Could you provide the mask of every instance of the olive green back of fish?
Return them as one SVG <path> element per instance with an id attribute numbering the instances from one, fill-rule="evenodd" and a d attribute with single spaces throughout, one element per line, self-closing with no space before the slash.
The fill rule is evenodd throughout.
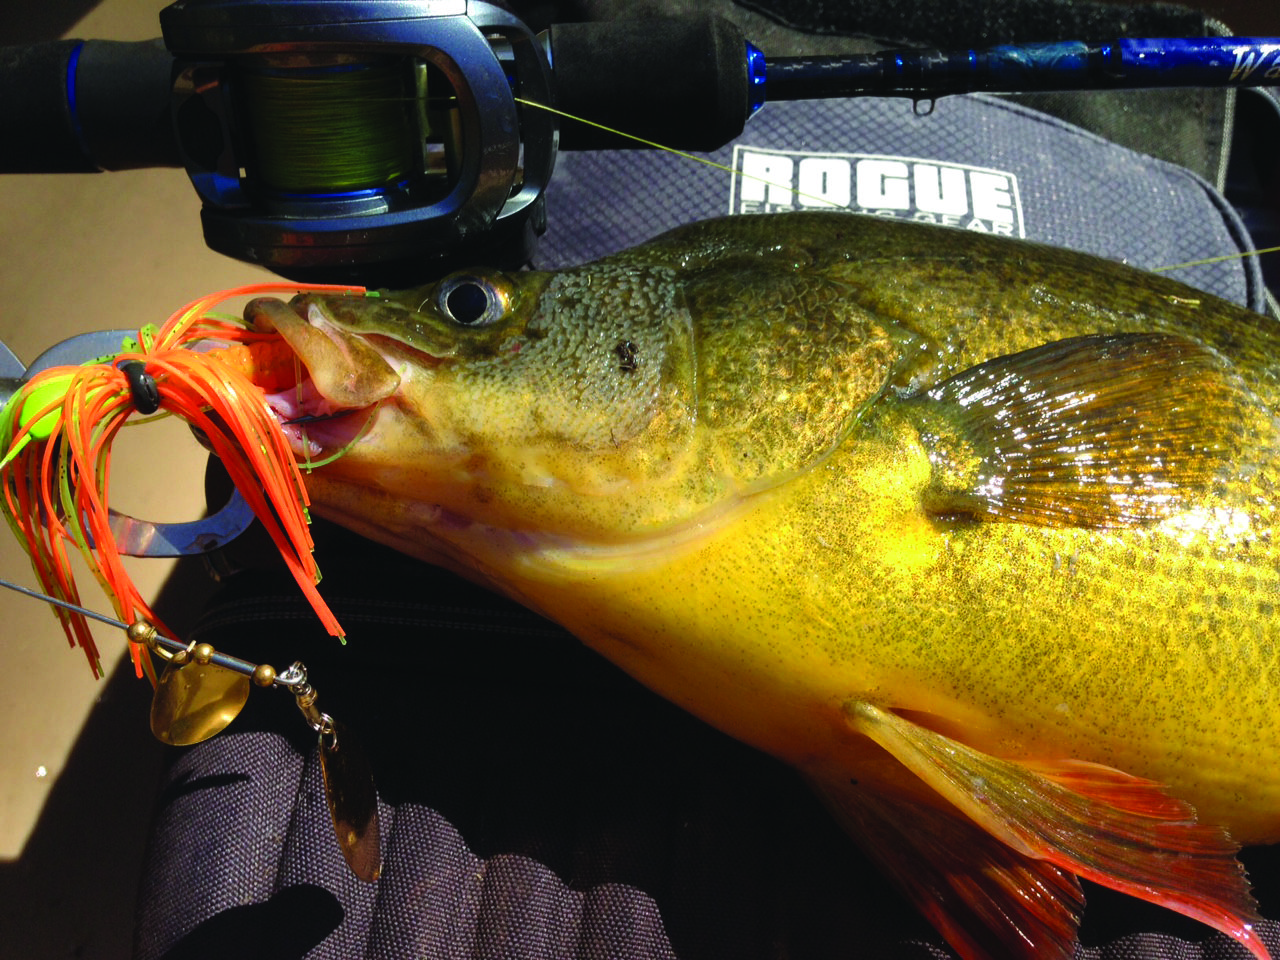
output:
<path id="1" fill-rule="evenodd" d="M 611 260 L 669 264 L 687 272 L 712 267 L 728 278 L 768 265 L 841 283 L 847 306 L 907 327 L 930 341 L 932 364 L 923 364 L 908 385 L 919 388 L 993 357 L 1014 353 L 1070 336 L 1104 332 L 1185 332 L 1231 356 L 1233 363 L 1247 369 L 1255 391 L 1273 405 L 1280 389 L 1274 351 L 1280 334 L 1272 320 L 1158 275 L 1069 250 L 965 231 L 942 229 L 889 219 L 841 214 L 804 213 L 718 219 L 688 225 Z M 754 310 L 742 316 L 750 324 Z"/>

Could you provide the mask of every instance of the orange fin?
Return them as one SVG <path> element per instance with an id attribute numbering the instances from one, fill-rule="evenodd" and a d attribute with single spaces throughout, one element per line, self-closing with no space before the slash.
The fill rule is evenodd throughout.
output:
<path id="1" fill-rule="evenodd" d="M 1013 960 L 1070 960 L 1075 956 L 1076 932 L 1084 901 L 1076 877 L 1049 862 L 1026 857 L 999 841 L 967 819 L 929 805 L 860 788 L 815 782 L 815 788 L 850 834 L 963 958 L 1009 957 Z"/>
<path id="2" fill-rule="evenodd" d="M 1180 912 L 1233 937 L 1261 960 L 1271 960 L 1254 927 L 1258 917 L 1242 866 L 1236 858 L 1239 847 L 1219 828 L 1196 823 L 1194 809 L 1164 792 L 1160 785 L 1099 765 L 1076 761 L 1028 763 L 1003 760 L 974 749 L 895 714 L 861 701 L 845 705 L 852 727 L 878 744 L 967 818 L 1026 859 L 1042 861 L 1099 884 Z M 983 897 L 1003 891 L 989 880 L 980 886 Z M 1017 880 L 1000 878 L 1006 888 Z"/>
<path id="3" fill-rule="evenodd" d="M 1118 527 L 1157 521 L 1174 513 L 1230 469 L 1249 469 L 1240 462 L 1252 439 L 1269 429 L 1270 416 L 1248 393 L 1225 359 L 1205 346 L 1181 336 L 1153 333 L 1085 336 L 1056 341 L 1015 354 L 994 358 L 961 372 L 907 401 L 934 469 L 923 502 L 930 514 L 1053 526 Z"/>

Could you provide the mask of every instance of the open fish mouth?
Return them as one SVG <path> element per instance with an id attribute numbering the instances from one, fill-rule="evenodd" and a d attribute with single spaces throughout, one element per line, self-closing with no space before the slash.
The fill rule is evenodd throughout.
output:
<path id="1" fill-rule="evenodd" d="M 257 298 L 245 306 L 245 317 L 257 331 L 278 333 L 291 348 L 301 365 L 297 382 L 285 388 L 266 391 L 266 398 L 295 454 L 309 459 L 338 452 L 355 442 L 377 414 L 377 408 L 400 387 L 401 377 L 394 367 L 364 339 L 346 332 L 328 320 L 319 304 L 302 297 L 289 304 L 274 298 Z"/>

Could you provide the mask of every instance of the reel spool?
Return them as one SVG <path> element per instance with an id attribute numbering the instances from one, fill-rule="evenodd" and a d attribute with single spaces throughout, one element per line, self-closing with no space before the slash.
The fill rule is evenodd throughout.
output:
<path id="1" fill-rule="evenodd" d="M 207 245 L 224 254 L 261 265 L 293 280 L 405 286 L 477 261 L 514 268 L 528 259 L 545 223 L 542 195 L 553 169 L 558 137 L 554 114 L 518 106 L 515 97 L 551 103 L 550 72 L 538 41 L 520 21 L 491 4 L 471 0 L 291 0 L 285 4 L 244 0 L 180 0 L 160 13 L 165 43 L 176 59 L 171 109 L 183 163 L 203 202 L 202 219 Z"/>

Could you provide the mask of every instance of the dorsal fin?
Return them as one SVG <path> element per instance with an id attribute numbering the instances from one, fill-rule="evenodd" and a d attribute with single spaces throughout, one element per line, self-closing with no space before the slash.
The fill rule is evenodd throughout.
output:
<path id="1" fill-rule="evenodd" d="M 1229 475 L 1269 414 L 1252 398 L 1223 356 L 1196 341 L 1170 334 L 1120 334 L 1069 338 L 978 364 L 907 400 L 934 469 L 925 495 L 925 509 L 937 515 L 955 515 L 1056 526 L 1117 527 L 1156 521 L 1173 513 Z"/>

